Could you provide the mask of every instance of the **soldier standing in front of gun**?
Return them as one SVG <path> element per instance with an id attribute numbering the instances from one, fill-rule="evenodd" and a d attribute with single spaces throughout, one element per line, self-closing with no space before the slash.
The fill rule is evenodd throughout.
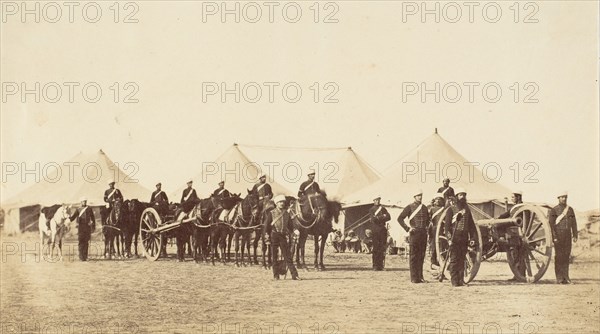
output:
<path id="1" fill-rule="evenodd" d="M 558 195 L 559 204 L 553 208 L 549 210 L 548 215 L 553 237 L 554 245 L 556 251 L 555 262 L 555 272 L 557 284 L 571 284 L 569 273 L 569 265 L 572 243 L 577 242 L 578 238 L 577 224 L 574 211 L 571 207 L 567 205 L 567 192 L 565 191 Z"/>
<path id="2" fill-rule="evenodd" d="M 526 276 L 526 267 L 527 253 L 522 251 L 523 247 L 511 247 L 509 250 L 516 261 L 516 268 L 520 275 L 524 277 Z M 523 194 L 520 190 L 516 190 L 512 192 L 511 199 L 513 205 L 509 211 L 508 207 L 507 198 L 505 200 L 506 212 L 498 216 L 499 219 L 503 219 L 510 218 L 515 211 L 523 204 L 522 198 Z M 524 222 L 529 222 L 529 215 L 527 211 L 522 217 Z M 508 281 L 514 282 L 518 280 L 517 276 L 513 275 Z"/>
<path id="3" fill-rule="evenodd" d="M 390 220 L 391 218 L 388 212 L 380 203 L 381 197 L 373 198 L 374 204 L 369 211 L 370 220 L 372 225 L 372 232 L 373 234 L 372 239 L 373 245 L 372 254 L 373 270 L 378 271 L 382 271 L 384 268 L 385 253 L 387 241 L 387 233 L 386 222 Z"/>
<path id="4" fill-rule="evenodd" d="M 400 224 L 409 234 L 410 260 L 410 274 L 412 283 L 426 283 L 423 277 L 423 266 L 427 244 L 427 229 L 430 219 L 428 210 L 422 203 L 422 191 L 420 190 L 415 193 L 414 198 L 415 201 L 404 208 L 397 220 Z M 408 217 L 409 226 L 403 221 Z"/>
<path id="5" fill-rule="evenodd" d="M 449 268 L 451 276 L 451 284 L 456 287 L 465 285 L 464 279 L 465 261 L 469 245 L 474 245 L 474 241 L 469 241 L 469 237 L 473 238 L 476 234 L 476 227 L 466 199 L 467 193 L 463 188 L 456 189 L 457 204 L 449 207 L 444 218 L 444 226 L 449 246 Z"/>
<path id="6" fill-rule="evenodd" d="M 431 255 L 431 265 L 439 266 L 439 262 L 437 258 L 436 245 L 435 235 L 436 233 L 438 223 L 440 219 L 440 215 L 445 207 L 444 198 L 441 193 L 437 193 L 434 198 L 434 202 L 433 206 L 429 209 L 429 213 L 431 221 L 429 228 L 429 244 Z"/>

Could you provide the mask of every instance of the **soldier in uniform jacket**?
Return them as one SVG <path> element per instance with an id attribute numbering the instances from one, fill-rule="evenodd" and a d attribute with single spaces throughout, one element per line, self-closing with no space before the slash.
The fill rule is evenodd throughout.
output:
<path id="1" fill-rule="evenodd" d="M 87 206 L 87 199 L 82 197 L 81 202 L 82 207 L 75 211 L 70 218 L 71 221 L 76 221 L 78 228 L 78 241 L 79 259 L 82 261 L 87 261 L 89 244 L 91 238 L 91 234 L 95 227 L 95 219 L 92 208 Z"/>
<path id="2" fill-rule="evenodd" d="M 320 193 L 320 188 L 318 184 L 315 180 L 315 173 L 316 172 L 312 171 L 306 176 L 308 176 L 308 180 L 303 182 L 300 186 L 299 189 L 298 193 L 298 197 L 302 197 L 302 196 Z"/>
<path id="3" fill-rule="evenodd" d="M 279 279 L 279 275 L 275 264 L 277 263 L 279 252 L 281 250 L 282 255 L 292 275 L 292 280 L 299 280 L 298 273 L 292 261 L 290 253 L 289 242 L 292 240 L 293 226 L 292 220 L 289 213 L 285 208 L 285 196 L 281 195 L 277 195 L 274 200 L 276 207 L 267 214 L 266 213 L 263 229 L 263 234 L 266 241 L 271 243 L 272 249 L 273 273 L 275 279 Z"/>
<path id="4" fill-rule="evenodd" d="M 431 256 L 430 260 L 432 265 L 439 266 L 439 262 L 437 258 L 436 245 L 435 235 L 437 228 L 439 222 L 441 217 L 442 212 L 445 207 L 444 198 L 441 193 L 437 193 L 434 198 L 434 203 L 429 209 L 430 223 L 428 231 L 429 239 L 429 244 Z"/>
<path id="5" fill-rule="evenodd" d="M 181 200 L 180 199 L 181 206 L 181 210 L 187 214 L 191 211 L 199 200 L 199 199 L 195 190 L 192 186 L 193 182 L 191 179 L 187 182 L 187 188 L 183 190 Z"/>
<path id="6" fill-rule="evenodd" d="M 272 190 L 271 186 L 267 183 L 266 182 L 266 174 L 262 174 L 259 179 L 259 180 L 260 181 L 253 185 L 252 191 L 259 195 L 259 201 L 261 204 L 261 209 L 266 206 L 263 204 L 266 204 L 273 196 Z"/>
<path id="7" fill-rule="evenodd" d="M 444 198 L 444 199 L 447 203 L 450 197 L 456 196 L 455 195 L 454 189 L 450 186 L 449 187 L 450 180 L 449 178 L 445 178 L 443 181 L 443 186 L 438 189 L 438 193 L 441 193 Z"/>
<path id="8" fill-rule="evenodd" d="M 212 195 L 216 197 L 220 200 L 230 197 L 230 192 L 226 189 L 224 187 L 225 182 L 224 181 L 220 181 L 218 184 L 219 186 L 217 189 L 213 191 Z"/>
<path id="9" fill-rule="evenodd" d="M 107 206 L 105 207 L 112 209 L 114 202 L 115 202 L 120 199 L 122 202 L 123 198 L 123 197 L 120 191 L 120 190 L 115 188 L 115 181 L 113 180 L 109 182 L 109 189 L 107 189 L 104 193 L 104 200 L 107 204 Z"/>
<path id="10" fill-rule="evenodd" d="M 423 277 L 423 266 L 427 244 L 427 230 L 430 219 L 428 210 L 422 203 L 422 191 L 418 190 L 414 196 L 415 201 L 404 208 L 397 220 L 405 231 L 409 232 L 410 258 L 410 274 L 412 283 L 422 283 L 426 282 Z M 407 225 L 404 220 L 408 218 L 410 226 Z"/>
<path id="11" fill-rule="evenodd" d="M 372 256 L 373 270 L 380 271 L 384 269 L 385 252 L 387 240 L 387 233 L 386 222 L 391 219 L 388 212 L 380 203 L 381 197 L 378 197 L 373 200 L 374 204 L 369 211 L 369 215 L 371 224 L 373 249 L 372 250 Z"/>
<path id="12" fill-rule="evenodd" d="M 526 252 L 522 252 L 523 247 L 512 247 L 508 250 L 510 251 L 514 259 L 517 259 L 516 267 L 518 271 L 522 276 L 526 276 L 526 261 L 528 256 Z M 522 196 L 522 192 L 517 190 L 512 193 L 511 198 L 512 203 L 513 201 L 513 205 L 508 211 L 508 205 L 507 198 L 505 198 L 505 204 L 507 211 L 498 216 L 499 219 L 511 218 L 513 212 L 515 212 L 519 207 L 523 205 Z M 529 216 L 528 211 L 524 213 L 523 221 L 529 222 Z M 515 274 L 509 281 L 517 281 L 518 279 Z"/>
<path id="13" fill-rule="evenodd" d="M 474 241 L 468 239 L 476 237 L 476 227 L 472 215 L 468 206 L 466 197 L 467 193 L 464 189 L 459 188 L 456 193 L 457 199 L 457 203 L 448 209 L 444 218 L 444 228 L 449 245 L 449 267 L 452 285 L 456 287 L 465 285 L 464 276 L 465 260 L 469 245 L 474 245 Z"/>
<path id="14" fill-rule="evenodd" d="M 161 184 L 160 182 L 156 184 L 156 189 L 151 195 L 150 203 L 157 211 L 160 215 L 163 215 L 167 212 L 168 208 L 168 198 L 167 194 L 163 191 L 161 189 Z"/>
<path id="15" fill-rule="evenodd" d="M 115 181 L 111 180 L 109 183 L 109 188 L 104 193 L 104 201 L 108 204 L 100 210 L 102 222 L 105 223 L 114 205 L 117 200 L 123 200 L 123 197 L 119 189 L 115 188 Z"/>
<path id="16" fill-rule="evenodd" d="M 569 262 L 571 251 L 572 243 L 576 242 L 578 238 L 577 224 L 574 211 L 571 207 L 567 205 L 567 193 L 566 191 L 559 194 L 558 199 L 560 204 L 549 210 L 548 215 L 553 237 L 554 246 L 556 251 L 555 262 L 555 270 L 556 280 L 558 284 L 570 284 L 571 282 L 569 275 Z"/>

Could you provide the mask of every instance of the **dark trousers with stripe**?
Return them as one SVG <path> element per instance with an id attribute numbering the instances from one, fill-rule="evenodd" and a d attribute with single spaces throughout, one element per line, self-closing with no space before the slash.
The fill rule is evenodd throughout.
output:
<path id="1" fill-rule="evenodd" d="M 296 268 L 293 263 L 291 258 L 289 245 L 288 243 L 287 236 L 280 232 L 272 231 L 271 234 L 272 256 L 273 262 L 273 274 L 278 277 L 277 269 L 275 264 L 278 260 L 279 256 L 279 251 L 280 249 L 285 262 L 293 277 L 298 275 Z"/>
<path id="2" fill-rule="evenodd" d="M 410 254 L 410 270 L 411 282 L 415 282 L 423 280 L 423 265 L 425 257 L 427 244 L 427 229 L 421 228 L 412 230 L 409 236 Z"/>
<path id="3" fill-rule="evenodd" d="M 372 251 L 372 256 L 373 268 L 381 271 L 384 267 L 385 253 L 387 241 L 387 230 L 383 224 L 373 224 L 372 229 L 373 236 L 372 237 L 373 246 Z"/>
<path id="4" fill-rule="evenodd" d="M 91 238 L 91 233 L 88 231 L 80 231 L 78 235 L 78 243 L 79 259 L 82 261 L 86 261 L 88 257 L 89 243 L 89 242 Z"/>
<path id="5" fill-rule="evenodd" d="M 459 286 L 464 284 L 465 261 L 468 248 L 468 238 L 454 238 L 452 244 L 449 249 L 450 253 L 449 265 L 449 269 L 451 277 L 451 282 L 453 286 Z"/>
<path id="6" fill-rule="evenodd" d="M 561 282 L 570 280 L 569 273 L 569 263 L 572 245 L 571 234 L 569 230 L 562 231 L 558 231 L 556 234 L 557 241 L 553 243 L 555 248 L 556 253 L 555 260 L 555 273 L 557 282 L 561 283 Z"/>

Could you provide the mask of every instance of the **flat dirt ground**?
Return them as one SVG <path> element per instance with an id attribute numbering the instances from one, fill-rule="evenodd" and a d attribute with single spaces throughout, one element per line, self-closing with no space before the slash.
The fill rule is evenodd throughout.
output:
<path id="1" fill-rule="evenodd" d="M 3 237 L 1 255 L 1 304 L 0 321 L 3 333 L 284 333 L 566 333 L 600 333 L 600 258 L 597 247 L 580 252 L 571 268 L 572 285 L 554 285 L 554 267 L 550 267 L 543 280 L 535 284 L 508 283 L 511 273 L 506 261 L 484 262 L 475 281 L 465 288 L 452 288 L 449 282 L 439 283 L 426 271 L 427 284 L 410 284 L 408 262 L 404 257 L 387 255 L 385 272 L 372 272 L 369 254 L 334 254 L 331 248 L 326 249 L 325 263 L 328 269 L 323 272 L 300 270 L 302 281 L 282 280 L 273 282 L 271 272 L 258 267 L 236 268 L 233 264 L 221 265 L 196 264 L 190 258 L 184 263 L 177 263 L 172 257 L 151 262 L 144 259 L 112 260 L 100 259 L 101 249 L 98 241 L 90 249 L 92 260 L 86 263 L 77 261 L 76 240 L 72 236 L 64 247 L 65 257 L 62 262 L 53 263 L 36 256 L 36 240 L 34 234 L 20 237 Z M 307 262 L 312 262 L 312 256 L 307 256 Z"/>

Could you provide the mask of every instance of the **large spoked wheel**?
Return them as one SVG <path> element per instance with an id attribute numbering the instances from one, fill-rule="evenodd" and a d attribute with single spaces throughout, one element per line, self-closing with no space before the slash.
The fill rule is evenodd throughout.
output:
<path id="1" fill-rule="evenodd" d="M 540 208 L 530 205 L 523 205 L 514 212 L 512 218 L 520 219 L 521 223 L 519 227 L 520 246 L 509 250 L 507 253 L 507 259 L 512 272 L 518 280 L 522 282 L 533 283 L 542 278 L 548 268 L 551 259 L 552 251 L 552 236 L 550 224 L 545 214 Z"/>
<path id="2" fill-rule="evenodd" d="M 471 237 L 475 242 L 474 246 L 469 246 L 466 255 L 465 260 L 464 281 L 467 283 L 471 282 L 476 276 L 482 261 L 482 235 L 479 226 L 475 223 L 475 227 L 477 235 Z M 442 266 L 449 254 L 449 249 L 448 242 L 444 228 L 444 218 L 448 209 L 447 207 L 441 214 L 437 224 L 435 236 L 435 245 L 439 263 Z M 445 275 L 449 278 L 449 258 L 448 260 L 448 264 L 444 273 L 440 273 L 440 275 Z"/>
<path id="3" fill-rule="evenodd" d="M 151 261 L 156 261 L 159 257 L 162 244 L 162 239 L 160 233 L 154 231 L 162 222 L 158 212 L 153 208 L 148 208 L 143 211 L 140 222 L 140 237 L 146 258 Z"/>

